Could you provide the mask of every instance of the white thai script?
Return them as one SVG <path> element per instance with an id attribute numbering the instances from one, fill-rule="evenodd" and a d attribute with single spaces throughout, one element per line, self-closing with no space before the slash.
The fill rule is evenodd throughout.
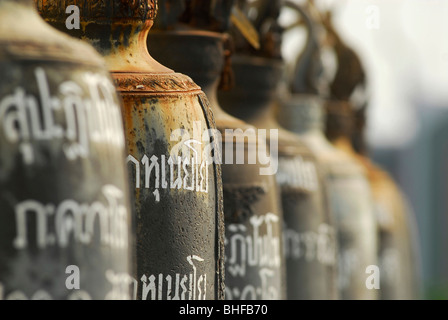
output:
<path id="1" fill-rule="evenodd" d="M 38 90 L 38 97 L 28 93 L 23 87 L 18 87 L 10 94 L 0 99 L 0 134 L 3 134 L 7 141 L 13 144 L 18 144 L 24 163 L 29 165 L 35 162 L 35 153 L 32 144 L 42 141 L 63 140 L 63 152 L 70 161 L 80 158 L 87 158 L 90 154 L 90 142 L 116 146 L 124 149 L 124 137 L 122 127 L 120 108 L 115 100 L 116 90 L 111 81 L 104 76 L 88 72 L 82 73 L 79 79 L 89 87 L 87 93 L 75 81 L 66 81 L 58 85 L 57 96 L 52 95 L 46 73 L 42 68 L 35 68 L 35 79 Z"/>
<path id="2" fill-rule="evenodd" d="M 20 203 L 15 206 L 16 236 L 13 242 L 13 247 L 18 250 L 29 248 L 29 242 L 35 242 L 38 249 L 44 249 L 49 246 L 67 247 L 73 236 L 73 241 L 86 245 L 91 244 L 96 222 L 99 223 L 101 244 L 113 248 L 126 248 L 128 245 L 128 215 L 127 208 L 121 203 L 124 199 L 123 192 L 113 185 L 105 185 L 102 189 L 102 194 L 106 202 L 96 201 L 90 204 L 84 203 L 79 203 L 73 199 L 68 199 L 56 205 L 52 203 L 43 204 L 35 200 L 27 200 Z M 36 220 L 36 239 L 29 239 L 28 232 L 29 221 L 32 215 Z M 48 233 L 48 228 L 49 222 L 53 224 L 55 229 L 55 234 Z"/>

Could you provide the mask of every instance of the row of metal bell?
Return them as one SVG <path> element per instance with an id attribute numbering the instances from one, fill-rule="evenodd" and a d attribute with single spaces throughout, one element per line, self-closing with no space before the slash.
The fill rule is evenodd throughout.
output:
<path id="1" fill-rule="evenodd" d="M 351 138 L 363 134 L 354 130 L 354 109 L 347 96 L 334 94 L 352 92 L 347 66 L 340 63 L 341 77 L 335 77 L 330 95 L 324 96 L 317 83 L 322 66 L 319 54 L 318 25 L 326 28 L 326 33 L 338 39 L 329 21 L 318 21 L 303 7 L 287 3 L 301 15 L 310 36 L 289 81 L 279 51 L 282 31 L 277 22 L 281 7 L 279 1 L 235 1 L 114 0 L 106 1 L 0 0 L 0 299 L 141 299 L 145 300 L 390 299 L 412 299 L 418 297 L 414 236 L 410 231 L 411 216 L 399 190 L 389 176 L 369 160 L 364 152 L 355 152 Z"/>

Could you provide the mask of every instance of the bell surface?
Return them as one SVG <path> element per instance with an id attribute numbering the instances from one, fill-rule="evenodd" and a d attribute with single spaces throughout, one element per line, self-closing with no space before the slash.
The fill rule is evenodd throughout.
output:
<path id="1" fill-rule="evenodd" d="M 226 255 L 225 270 L 226 300 L 282 300 L 286 298 L 285 275 L 285 261 L 282 252 L 282 231 L 283 215 L 278 195 L 278 186 L 273 175 L 264 175 L 260 173 L 265 166 L 257 160 L 260 146 L 265 146 L 266 140 L 257 141 L 257 133 L 254 127 L 230 115 L 221 109 L 220 102 L 217 95 L 220 82 L 225 65 L 226 50 L 225 46 L 226 36 L 222 33 L 203 30 L 174 30 L 172 31 L 153 31 L 148 39 L 153 56 L 166 65 L 189 75 L 199 84 L 206 94 L 214 114 L 222 148 L 222 173 L 224 197 Z"/>
<path id="2" fill-rule="evenodd" d="M 137 265 L 135 279 L 138 284 L 136 298 L 144 300 L 215 300 L 224 298 L 224 231 L 221 170 L 220 165 L 212 161 L 210 155 L 215 149 L 213 135 L 214 121 L 206 96 L 196 84 L 186 75 L 172 71 L 150 57 L 146 44 L 147 36 L 156 15 L 157 1 L 130 1 L 114 0 L 109 2 L 85 1 L 73 1 L 84 14 L 80 17 L 82 28 L 71 32 L 92 43 L 105 59 L 124 102 L 122 113 L 125 129 L 130 177 L 133 193 L 137 243 L 135 248 Z M 47 5 L 42 11 L 46 20 L 63 28 L 59 15 L 66 8 L 57 8 L 58 15 L 52 14 L 53 7 Z M 43 1 L 43 5 L 51 3 L 56 6 L 56 1 Z"/>
<path id="3" fill-rule="evenodd" d="M 322 16 L 312 14 L 312 10 L 303 5 L 297 5 L 287 1 L 288 6 L 297 12 L 302 20 L 307 35 L 305 46 L 296 60 L 287 80 L 287 89 L 279 100 L 277 119 L 284 127 L 297 134 L 310 148 L 323 168 L 329 206 L 334 216 L 338 242 L 338 279 L 339 299 L 346 300 L 373 300 L 378 298 L 378 290 L 368 285 L 368 272 L 372 268 L 378 267 L 377 251 L 378 245 L 377 227 L 373 209 L 371 190 L 364 169 L 351 154 L 347 153 L 343 148 L 337 148 L 332 139 L 331 143 L 326 134 L 331 126 L 340 132 L 345 123 L 346 118 L 341 118 L 339 122 L 328 121 L 327 99 L 329 88 L 329 82 L 326 78 L 325 66 L 322 60 Z"/>
<path id="4" fill-rule="evenodd" d="M 322 99 L 316 95 L 306 94 L 292 94 L 287 100 L 283 100 L 278 115 L 278 119 L 281 124 L 301 137 L 304 142 L 310 147 L 324 170 L 325 182 L 327 186 L 329 205 L 334 215 L 337 232 L 339 254 L 338 259 L 338 278 L 339 298 L 345 300 L 354 300 L 377 299 L 379 293 L 366 287 L 367 276 L 366 269 L 371 265 L 378 265 L 377 252 L 378 241 L 376 231 L 377 227 L 372 205 L 371 190 L 364 169 L 352 158 L 336 148 L 328 141 L 323 132 L 325 117 L 325 113 Z"/>
<path id="5" fill-rule="evenodd" d="M 94 299 L 132 299 L 131 285 L 134 268 L 131 253 L 133 242 L 129 186 L 125 162 L 125 143 L 121 112 L 121 103 L 111 77 L 100 55 L 90 46 L 53 29 L 40 18 L 31 0 L 0 0 L 0 238 L 0 300 L 29 299 L 81 300 Z"/>
<path id="6" fill-rule="evenodd" d="M 279 59 L 257 57 L 240 54 L 232 58 L 235 77 L 235 87 L 229 91 L 221 91 L 219 95 L 224 109 L 234 116 L 247 122 L 260 129 L 278 132 L 275 136 L 271 136 L 269 140 L 276 139 L 278 144 L 278 171 L 276 175 L 276 179 L 279 185 L 284 218 L 283 229 L 284 254 L 286 259 L 287 281 L 287 299 L 294 300 L 321 300 L 338 299 L 337 282 L 337 242 L 333 216 L 328 205 L 322 170 L 310 148 L 297 136 L 281 127 L 274 115 L 278 85 L 283 74 L 284 63 Z"/>
<path id="7" fill-rule="evenodd" d="M 378 225 L 378 232 L 379 240 L 378 253 L 380 272 L 381 276 L 380 281 L 380 300 L 410 300 L 419 298 L 418 271 L 419 262 L 415 247 L 416 235 L 412 233 L 412 223 L 413 217 L 405 198 L 401 191 L 389 174 L 376 164 L 371 161 L 366 155 L 359 155 L 359 161 L 366 169 L 372 190 L 374 204 L 374 208 Z"/>

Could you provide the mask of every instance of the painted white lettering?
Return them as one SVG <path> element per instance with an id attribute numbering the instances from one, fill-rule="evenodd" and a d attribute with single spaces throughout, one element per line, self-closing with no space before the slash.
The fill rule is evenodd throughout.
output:
<path id="1" fill-rule="evenodd" d="M 207 274 L 197 274 L 197 264 L 205 261 L 204 259 L 195 255 L 191 255 L 186 258 L 187 262 L 191 265 L 192 269 L 191 273 L 187 275 L 182 275 L 177 272 L 174 276 L 161 274 L 148 276 L 143 274 L 140 279 L 142 285 L 141 292 L 142 300 L 205 300 L 207 293 Z"/>
<path id="2" fill-rule="evenodd" d="M 86 245 L 91 243 L 95 229 L 95 222 L 98 221 L 100 228 L 100 240 L 103 245 L 115 248 L 126 248 L 128 244 L 127 208 L 121 203 L 124 199 L 122 191 L 113 185 L 106 185 L 101 189 L 106 203 L 96 201 L 91 204 L 80 204 L 74 200 L 68 199 L 62 202 L 58 205 L 50 204 L 45 205 L 35 200 L 27 200 L 17 204 L 15 208 L 16 228 L 16 236 L 13 242 L 13 247 L 18 250 L 29 248 L 29 242 L 35 243 L 38 249 L 43 249 L 47 247 L 56 245 L 62 248 L 67 247 L 71 240 Z M 29 226 L 28 221 L 33 216 L 36 220 L 36 239 L 29 239 L 27 227 Z M 54 223 L 56 232 L 53 234 L 48 233 L 47 224 Z"/>
<path id="3" fill-rule="evenodd" d="M 70 160 L 81 158 L 87 158 L 90 154 L 90 142 L 115 147 L 124 148 L 120 108 L 115 99 L 116 93 L 115 88 L 110 79 L 98 74 L 88 72 L 81 74 L 82 83 L 86 85 L 86 91 L 80 85 L 72 81 L 66 81 L 58 84 L 55 97 L 50 91 L 51 87 L 44 69 L 39 67 L 35 69 L 35 80 L 38 89 L 37 96 L 27 93 L 24 88 L 18 87 L 10 94 L 0 99 L 0 132 L 10 144 L 18 144 L 18 149 L 22 155 L 23 162 L 28 165 L 33 164 L 36 157 L 32 146 L 34 142 L 60 140 L 65 156 Z"/>

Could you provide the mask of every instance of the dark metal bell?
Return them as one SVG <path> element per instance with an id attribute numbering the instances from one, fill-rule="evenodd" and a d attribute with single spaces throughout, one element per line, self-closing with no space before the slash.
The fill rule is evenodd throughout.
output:
<path id="1" fill-rule="evenodd" d="M 113 0 L 109 1 L 72 1 L 81 8 L 82 30 L 69 31 L 91 42 L 104 57 L 112 73 L 124 101 L 123 116 L 125 126 L 130 176 L 134 188 L 133 199 L 137 241 L 136 250 L 137 272 L 135 276 L 137 286 L 135 290 L 137 299 L 150 300 L 206 300 L 224 299 L 224 227 L 223 220 L 221 167 L 210 156 L 216 148 L 214 140 L 214 122 L 207 98 L 198 85 L 184 74 L 174 72 L 153 59 L 148 53 L 146 39 L 157 12 L 157 2 L 153 0 Z M 61 13 L 65 10 L 58 1 L 42 1 L 41 13 L 52 24 L 64 29 Z"/>
<path id="2" fill-rule="evenodd" d="M 374 207 L 372 188 L 368 179 L 368 174 L 364 167 L 360 164 L 353 150 L 348 136 L 344 132 L 350 128 L 350 120 L 349 106 L 345 101 L 325 101 L 327 118 L 326 133 L 329 140 L 342 154 L 341 159 L 346 158 L 344 163 L 340 168 L 338 174 L 346 178 L 346 180 L 338 179 L 332 183 L 338 198 L 332 199 L 340 209 L 339 237 L 341 252 L 341 287 L 343 299 L 379 299 L 378 280 L 375 287 L 368 286 L 369 276 L 371 272 L 369 267 L 379 268 L 379 261 L 377 254 L 379 239 L 377 231 L 378 227 Z M 345 196 L 346 208 L 340 201 Z M 348 210 L 353 210 L 353 216 L 348 216 Z M 381 277 L 381 272 L 375 275 Z"/>
<path id="3" fill-rule="evenodd" d="M 338 149 L 330 143 L 325 135 L 327 111 L 325 107 L 328 103 L 324 97 L 325 89 L 325 81 L 322 77 L 324 73 L 320 53 L 321 48 L 317 23 L 309 13 L 300 6 L 289 4 L 292 8 L 296 9 L 303 19 L 308 36 L 305 46 L 297 60 L 295 68 L 290 81 L 290 95 L 281 100 L 281 107 L 278 113 L 279 122 L 288 129 L 298 134 L 307 144 L 311 149 L 324 169 L 325 179 L 328 192 L 329 205 L 335 217 L 338 238 L 339 256 L 338 278 L 339 298 L 344 300 L 365 299 L 377 299 L 378 293 L 376 289 L 367 286 L 369 266 L 377 266 L 377 242 L 376 223 L 371 200 L 371 190 L 364 169 L 350 154 Z M 329 124 L 339 128 L 340 123 L 344 124 L 345 118 L 341 117 L 339 122 Z M 345 140 L 345 145 L 350 144 Z"/>
<path id="4" fill-rule="evenodd" d="M 317 96 L 305 94 L 293 94 L 288 101 L 284 101 L 279 113 L 279 120 L 284 126 L 297 133 L 313 151 L 325 171 L 326 184 L 328 189 L 329 205 L 335 215 L 339 245 L 339 281 L 340 299 L 377 299 L 377 290 L 369 290 L 365 284 L 368 275 L 364 272 L 369 265 L 377 265 L 376 251 L 377 245 L 376 222 L 374 218 L 371 200 L 371 190 L 361 166 L 331 145 L 325 137 L 322 130 L 325 116 L 322 100 Z"/>
<path id="5" fill-rule="evenodd" d="M 275 140 L 278 145 L 278 168 L 276 179 L 279 185 L 283 212 L 283 237 L 287 276 L 287 299 L 296 300 L 316 299 L 321 300 L 336 299 L 338 295 L 337 284 L 337 242 L 333 216 L 329 210 L 321 168 L 312 152 L 300 138 L 280 126 L 274 115 L 279 87 L 284 71 L 284 65 L 278 53 L 282 35 L 281 29 L 277 24 L 280 3 L 273 1 L 265 2 L 266 6 L 257 7 L 259 14 L 253 21 L 259 30 L 261 41 L 261 49 L 257 52 L 241 49 L 232 59 L 232 67 L 236 84 L 232 90 L 218 92 L 224 110 L 256 127 L 277 134 L 269 137 L 268 146 Z"/>
<path id="6" fill-rule="evenodd" d="M 125 161 L 125 143 L 119 99 L 111 77 L 100 55 L 90 46 L 54 30 L 40 18 L 31 0 L 0 0 L 0 273 L 0 299 L 131 299 L 131 290 L 133 267 L 131 256 L 133 245 L 131 229 L 131 211 L 129 189 Z"/>
<path id="7" fill-rule="evenodd" d="M 333 216 L 329 210 L 323 178 L 323 173 L 314 155 L 306 144 L 301 141 L 299 137 L 284 129 L 277 122 L 274 116 L 275 100 L 277 85 L 283 72 L 282 62 L 272 59 L 253 57 L 244 57 L 240 55 L 233 58 L 233 69 L 235 73 L 235 88 L 228 92 L 220 92 L 219 97 L 222 102 L 223 108 L 231 114 L 255 126 L 259 129 L 272 130 L 278 130 L 278 136 L 269 139 L 278 139 L 278 171 L 276 175 L 276 179 L 280 187 L 281 199 L 284 217 L 283 228 L 284 251 L 287 269 L 287 298 L 293 300 L 321 300 L 336 299 L 338 295 L 337 286 L 337 242 Z"/>
<path id="8" fill-rule="evenodd" d="M 221 79 L 227 78 L 223 73 L 227 54 L 225 45 L 227 37 L 222 32 L 225 27 L 214 28 L 215 24 L 195 25 L 197 15 L 185 12 L 183 23 L 175 24 L 169 31 L 160 29 L 152 31 L 148 41 L 154 57 L 166 65 L 191 76 L 203 89 L 209 99 L 219 133 L 222 153 L 222 173 L 224 196 L 224 207 L 226 227 L 226 275 L 225 280 L 227 300 L 252 300 L 285 299 L 285 266 L 282 251 L 282 211 L 278 196 L 278 187 L 273 175 L 262 175 L 259 170 L 264 168 L 257 160 L 250 164 L 248 159 L 257 158 L 258 149 L 263 142 L 257 141 L 255 128 L 231 116 L 222 110 L 217 95 Z M 226 15 L 221 20 L 217 19 L 216 10 L 212 10 L 207 16 L 211 17 L 210 21 L 227 21 L 230 16 Z M 242 156 L 245 161 L 238 163 L 233 159 Z M 231 152 L 233 156 L 230 163 L 228 158 Z M 198 8 L 193 7 L 193 12 Z"/>

